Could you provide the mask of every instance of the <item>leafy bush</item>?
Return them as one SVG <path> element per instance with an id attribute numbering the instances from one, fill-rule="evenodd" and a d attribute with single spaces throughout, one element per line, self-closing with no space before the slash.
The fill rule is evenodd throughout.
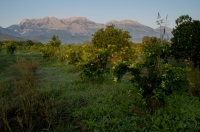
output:
<path id="1" fill-rule="evenodd" d="M 163 99 L 165 95 L 173 94 L 171 93 L 178 91 L 186 90 L 185 88 L 189 85 L 189 81 L 187 79 L 186 74 L 186 70 L 179 67 L 173 67 L 169 64 L 167 64 L 163 65 L 160 61 L 159 54 L 160 56 L 163 46 L 165 49 L 165 46 L 161 45 L 153 45 L 155 46 L 150 46 L 145 49 L 144 55 L 145 57 L 143 62 L 138 63 L 123 61 L 118 61 L 114 66 L 112 70 L 113 72 L 114 80 L 117 81 L 121 80 L 122 76 L 127 72 L 130 72 L 132 76 L 131 82 L 135 85 L 134 86 L 138 88 L 140 92 L 138 93 L 141 95 L 142 99 L 141 101 L 147 106 L 147 108 L 153 111 L 160 105 L 165 102 L 164 101 Z"/>
<path id="2" fill-rule="evenodd" d="M 9 43 L 4 44 L 3 48 L 6 50 L 7 54 L 9 54 L 13 55 L 15 51 L 17 48 L 17 46 L 15 42 L 14 41 L 10 41 Z"/>
<path id="3" fill-rule="evenodd" d="M 38 50 L 40 47 L 41 46 L 35 45 L 31 46 L 30 45 L 30 50 Z"/>
<path id="4" fill-rule="evenodd" d="M 46 46 L 42 46 L 40 49 L 40 52 L 43 58 L 44 59 L 48 60 L 54 57 L 55 57 L 55 52 L 56 52 L 55 48 L 49 45 L 44 45 Z"/>
<path id="5" fill-rule="evenodd" d="M 132 56 L 133 51 L 131 47 L 131 43 L 130 39 L 131 37 L 129 33 L 129 32 L 118 29 L 113 26 L 115 25 L 110 25 L 112 26 L 108 26 L 104 29 L 102 28 L 96 32 L 93 36 L 92 41 L 92 46 L 89 47 L 92 49 L 88 49 L 84 51 L 85 57 L 78 65 L 80 67 L 81 73 L 81 78 L 87 78 L 87 77 L 91 78 L 95 78 L 99 80 L 103 80 L 103 79 L 108 72 L 109 74 L 109 69 L 111 62 L 111 60 L 115 62 L 114 57 L 116 60 L 120 59 L 127 60 L 132 59 L 133 54 Z M 73 58 L 76 58 L 74 53 L 72 52 L 74 56 Z"/>
<path id="6" fill-rule="evenodd" d="M 60 54 L 58 57 L 58 61 L 61 62 L 62 65 L 64 63 L 66 59 L 66 55 L 64 54 Z"/>
<path id="7" fill-rule="evenodd" d="M 71 64 L 75 65 L 79 62 L 82 61 L 82 54 L 83 56 L 81 49 L 77 49 L 77 50 L 74 48 L 70 47 L 68 51 L 67 50 L 66 59 L 67 59 L 69 64 Z"/>
<path id="8" fill-rule="evenodd" d="M 154 113 L 152 117 L 150 117 L 149 121 L 145 122 L 146 126 L 146 130 L 151 131 L 199 131 L 200 129 L 200 107 L 199 102 L 197 98 L 190 98 L 186 96 L 182 95 L 174 94 L 166 98 L 166 107 L 164 107 L 158 110 Z"/>
<path id="9" fill-rule="evenodd" d="M 129 33 L 129 32 L 121 30 L 123 29 L 118 29 L 113 26 L 115 25 L 110 25 L 112 26 L 107 26 L 104 30 L 103 28 L 99 29 L 96 33 L 93 34 L 92 43 L 93 46 L 97 48 L 107 49 L 108 47 L 112 53 L 116 53 L 120 51 L 123 47 L 130 47 L 130 39 L 131 37 Z"/>
<path id="10" fill-rule="evenodd" d="M 193 69 L 187 73 L 187 76 L 190 82 L 191 86 L 190 86 L 188 91 L 189 91 L 190 94 L 195 96 L 200 97 L 200 73 L 199 69 L 195 68 L 196 69 Z"/>
<path id="11" fill-rule="evenodd" d="M 175 59 L 185 60 L 192 61 L 194 64 L 194 66 L 199 68 L 200 70 L 200 45 L 199 47 L 200 39 L 199 35 L 200 33 L 200 21 L 198 20 L 192 20 L 192 18 L 187 15 L 182 15 L 184 16 L 180 16 L 176 21 L 176 26 L 173 30 L 172 33 L 174 37 L 171 39 L 172 43 L 171 48 L 171 52 Z"/>
<path id="12" fill-rule="evenodd" d="M 100 81 L 102 81 L 103 80 L 105 75 L 108 73 L 108 69 L 107 65 L 109 61 L 108 54 L 110 53 L 105 49 L 97 49 L 93 48 L 93 51 L 90 53 L 88 55 L 84 61 L 78 64 L 79 69 L 80 67 L 81 73 L 81 80 L 83 80 L 88 77 L 91 78 L 96 79 Z"/>
<path id="13" fill-rule="evenodd" d="M 107 26 L 104 30 L 103 28 L 99 29 L 96 33 L 93 34 L 92 42 L 91 40 L 93 46 L 98 49 L 104 49 L 108 50 L 109 54 L 108 55 L 115 58 L 130 58 L 131 56 L 131 51 L 132 51 L 131 47 L 131 43 L 130 39 L 131 37 L 129 33 L 129 32 L 121 30 L 123 29 L 118 29 L 113 26 L 115 25 L 109 25 L 111 26 Z"/>
<path id="14" fill-rule="evenodd" d="M 3 43 L 2 42 L 1 40 L 0 42 L 0 51 L 1 53 Z"/>
<path id="15" fill-rule="evenodd" d="M 40 52 L 43 58 L 44 59 L 48 60 L 54 58 L 56 55 L 57 50 L 58 52 L 58 48 L 61 44 L 61 42 L 58 38 L 58 36 L 53 35 L 51 39 L 48 43 L 49 44 L 47 44 L 40 48 Z"/>
<path id="16" fill-rule="evenodd" d="M 57 48 L 61 45 L 61 41 L 59 40 L 58 36 L 53 35 L 51 39 L 48 43 L 50 46 L 57 47 Z"/>

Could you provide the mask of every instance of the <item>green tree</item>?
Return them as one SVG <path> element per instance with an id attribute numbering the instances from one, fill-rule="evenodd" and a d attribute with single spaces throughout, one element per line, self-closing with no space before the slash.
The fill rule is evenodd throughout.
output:
<path id="1" fill-rule="evenodd" d="M 142 42 L 146 43 L 146 47 L 144 49 L 143 59 L 141 62 L 133 61 L 130 62 L 126 61 L 118 61 L 112 69 L 113 73 L 114 81 L 120 81 L 124 74 L 128 71 L 132 76 L 131 81 L 136 88 L 138 88 L 138 94 L 141 95 L 141 102 L 146 105 L 147 108 L 152 112 L 154 112 L 158 107 L 160 105 L 165 103 L 164 97 L 171 94 L 176 91 L 184 91 L 185 89 L 188 85 L 189 84 L 186 77 L 186 70 L 179 67 L 174 67 L 171 65 L 167 63 L 164 64 L 161 58 L 164 53 L 164 55 L 169 52 L 168 51 L 168 43 L 164 41 L 163 40 L 165 34 L 165 30 L 164 28 L 164 32 L 160 32 L 160 39 L 159 39 L 155 37 L 144 37 Z M 157 21 L 158 25 L 161 27 L 162 22 L 163 20 L 162 19 Z M 158 18 L 160 18 L 159 12 L 158 14 Z"/>
<path id="2" fill-rule="evenodd" d="M 175 59 L 185 60 L 186 59 L 193 62 L 195 67 L 198 67 L 200 70 L 200 21 L 196 20 L 192 20 L 192 18 L 188 15 L 182 15 L 184 16 L 180 16 L 176 21 L 176 25 L 175 29 L 173 29 L 172 33 L 174 37 L 171 40 L 172 44 L 171 45 L 171 52 Z"/>
<path id="3" fill-rule="evenodd" d="M 14 41 L 10 41 L 6 43 L 5 43 L 3 47 L 6 51 L 8 53 L 6 54 L 10 54 L 13 55 L 15 51 L 17 48 L 16 42 Z"/>
<path id="4" fill-rule="evenodd" d="M 43 58 L 43 59 L 48 60 L 53 59 L 51 58 L 55 57 L 55 50 L 52 46 L 48 45 L 43 45 L 45 46 L 41 46 L 39 50 Z"/>
<path id="5" fill-rule="evenodd" d="M 41 46 L 44 45 L 40 42 L 35 42 L 34 45 L 37 46 Z"/>
<path id="6" fill-rule="evenodd" d="M 122 29 L 118 29 L 113 26 L 115 25 L 109 25 L 111 26 L 107 26 L 104 30 L 104 28 L 102 28 L 99 30 L 94 34 L 93 33 L 92 43 L 94 47 L 102 49 L 105 48 L 106 50 L 106 48 L 110 49 L 113 53 L 121 51 L 122 48 L 127 47 L 129 48 L 131 43 L 130 39 L 131 37 L 131 36 L 128 31 L 123 31 Z"/>
<path id="7" fill-rule="evenodd" d="M 4 42 L 0 41 L 0 51 L 1 53 L 3 43 Z"/>
<path id="8" fill-rule="evenodd" d="M 156 45 L 156 44 L 160 43 L 161 45 L 160 41 L 161 40 L 156 37 L 152 36 L 153 37 L 148 36 L 144 36 L 142 39 L 142 46 L 144 51 L 147 47 Z"/>
<path id="9" fill-rule="evenodd" d="M 31 40 L 26 40 L 25 45 L 28 46 L 33 46 L 34 44 L 35 43 Z"/>
<path id="10" fill-rule="evenodd" d="M 79 64 L 78 64 L 81 71 L 82 71 L 81 75 L 80 75 L 82 80 L 88 77 L 91 78 L 96 79 L 99 81 L 103 81 L 105 76 L 109 73 L 110 69 L 110 64 L 108 67 L 108 63 L 109 65 L 112 57 L 118 57 L 118 59 L 127 59 L 128 54 L 131 52 L 127 52 L 131 49 L 131 43 L 130 39 L 131 37 L 129 33 L 129 32 L 118 29 L 113 26 L 115 25 L 110 25 L 112 26 L 107 26 L 104 30 L 104 28 L 99 29 L 96 33 L 93 34 L 92 43 L 91 47 L 86 51 L 86 56 L 84 61 Z"/>
<path id="11" fill-rule="evenodd" d="M 59 40 L 58 36 L 53 35 L 50 41 L 49 40 L 49 45 L 50 45 L 54 47 L 59 47 L 61 45 L 61 41 Z"/>

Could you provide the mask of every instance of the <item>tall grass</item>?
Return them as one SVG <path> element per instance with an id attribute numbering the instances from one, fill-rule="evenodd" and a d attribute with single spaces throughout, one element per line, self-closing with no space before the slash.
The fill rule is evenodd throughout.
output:
<path id="1" fill-rule="evenodd" d="M 37 79 L 37 75 L 38 63 L 35 61 L 29 62 L 25 60 L 17 60 L 15 65 L 11 68 L 12 78 L 11 83 L 9 87 L 5 88 L 6 89 L 0 98 L 0 131 L 22 131 L 26 132 L 37 131 L 55 131 L 59 126 L 61 121 L 63 123 L 67 122 L 68 118 L 66 114 L 67 108 L 67 104 L 62 100 L 58 101 L 57 96 L 54 91 L 47 92 L 43 92 L 38 89 L 39 80 Z"/>
<path id="2" fill-rule="evenodd" d="M 191 83 L 191 88 L 190 86 L 189 91 L 192 95 L 200 97 L 200 73 L 199 69 L 195 68 L 193 68 L 190 72 L 189 71 L 187 75 Z"/>
<path id="3" fill-rule="evenodd" d="M 4 55 L 0 56 L 0 132 L 7 132 L 11 131 L 20 132 L 53 131 L 57 132 L 104 131 L 186 131 L 200 131 L 200 111 L 199 98 L 194 96 L 196 88 L 199 88 L 199 70 L 193 70 L 187 74 L 188 76 L 195 87 L 191 88 L 192 96 L 185 95 L 179 95 L 179 92 L 165 98 L 166 102 L 165 106 L 157 110 L 152 114 L 147 111 L 145 105 L 141 104 L 141 97 L 137 88 L 132 85 L 128 80 L 128 79 L 118 83 L 114 83 L 108 79 L 102 83 L 92 82 L 80 82 L 78 78 L 79 72 L 77 68 L 71 65 L 59 68 L 55 60 L 47 61 L 42 61 L 43 58 L 28 51 L 19 52 L 18 56 L 12 56 Z M 26 57 L 27 59 L 16 59 L 16 58 Z M 36 59 L 38 61 L 32 61 L 32 59 Z"/>

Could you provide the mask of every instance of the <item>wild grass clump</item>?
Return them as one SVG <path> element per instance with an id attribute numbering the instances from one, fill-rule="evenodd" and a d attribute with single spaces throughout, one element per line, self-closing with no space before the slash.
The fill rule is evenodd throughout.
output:
<path id="1" fill-rule="evenodd" d="M 189 91 L 192 95 L 200 97 L 200 73 L 199 69 L 195 68 L 193 69 L 189 72 L 188 73 L 187 75 L 191 83 L 191 88 L 190 86 Z"/>
<path id="2" fill-rule="evenodd" d="M 30 131 L 28 132 L 35 131 L 53 131 L 57 130 L 62 121 L 62 123 L 67 124 L 68 118 L 67 113 L 67 104 L 63 99 L 59 100 L 59 94 L 54 91 L 43 92 L 38 89 L 38 85 L 39 81 L 37 78 L 37 74 L 38 64 L 36 61 L 28 62 L 25 60 L 17 60 L 16 64 L 12 67 L 12 79 L 9 86 L 6 91 L 4 91 L 5 94 L 0 97 L 0 130 L 3 131 Z"/>

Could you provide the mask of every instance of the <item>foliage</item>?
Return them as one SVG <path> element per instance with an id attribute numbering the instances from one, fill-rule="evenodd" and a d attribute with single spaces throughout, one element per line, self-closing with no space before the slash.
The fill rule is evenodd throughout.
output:
<path id="1" fill-rule="evenodd" d="M 162 63 L 162 72 L 161 77 L 165 83 L 159 85 L 162 93 L 170 87 L 174 93 L 170 95 L 170 90 L 166 92 L 167 96 L 161 97 L 166 104 L 160 108 L 160 104 L 156 104 L 159 108 L 151 114 L 140 101 L 146 102 L 142 96 L 141 85 L 134 84 L 126 80 L 121 82 L 113 83 L 109 78 L 102 83 L 90 82 L 81 82 L 77 79 L 81 72 L 77 72 L 77 65 L 69 65 L 60 69 L 57 61 L 42 61 L 38 50 L 34 51 L 22 49 L 18 52 L 17 56 L 10 56 L 2 52 L 0 59 L 0 131 L 56 131 L 60 132 L 65 131 L 122 131 L 161 131 L 165 132 L 172 131 L 200 131 L 200 110 L 199 97 L 189 94 L 184 89 L 187 85 L 182 86 L 178 83 L 185 79 L 185 69 Z M 145 56 L 139 61 L 125 60 L 120 59 L 114 62 L 114 66 L 117 63 L 122 63 L 122 67 L 127 64 L 129 70 L 123 79 L 130 75 L 134 78 L 138 74 L 131 75 L 131 72 L 137 73 L 137 69 L 141 78 L 148 75 L 148 71 L 145 65 Z M 92 46 L 80 45 L 73 45 L 72 48 L 76 51 L 81 50 L 83 54 L 81 56 L 84 62 L 89 59 L 87 56 L 92 56 L 90 53 L 94 51 L 98 53 Z M 196 82 L 199 78 L 197 74 L 198 68 L 194 71 L 190 71 L 187 75 L 194 84 L 198 86 L 198 82 Z M 60 55 L 67 53 L 69 46 L 61 46 Z M 26 57 L 26 61 L 16 60 L 18 58 Z M 156 97 L 161 98 L 155 94 L 154 100 L 156 103 Z M 139 48 L 138 53 L 141 49 L 140 45 L 136 48 Z M 147 84 L 155 84 L 155 82 L 151 82 Z M 147 51 L 158 51 L 152 49 Z M 106 75 L 107 78 L 111 75 Z M 154 90 L 161 95 L 162 94 Z M 146 53 L 145 55 L 150 55 Z"/>
<path id="2" fill-rule="evenodd" d="M 49 45 L 55 47 L 59 47 L 61 45 L 61 41 L 59 40 L 58 36 L 53 35 L 51 39 L 48 43 Z"/>
<path id="3" fill-rule="evenodd" d="M 160 42 L 160 40 L 156 37 L 152 36 L 154 37 L 145 36 L 142 38 L 142 42 L 143 50 L 144 50 L 149 46 L 153 46 Z"/>
<path id="4" fill-rule="evenodd" d="M 40 49 L 40 46 L 36 45 L 32 45 L 34 46 L 30 46 L 30 50 L 36 50 Z"/>
<path id="5" fill-rule="evenodd" d="M 17 46 L 15 42 L 14 41 L 10 41 L 9 43 L 4 44 L 3 48 L 6 50 L 7 54 L 9 54 L 13 55 L 15 51 L 17 48 Z"/>
<path id="6" fill-rule="evenodd" d="M 68 61 L 69 65 L 70 64 L 76 65 L 78 62 L 82 61 L 82 57 L 83 53 L 82 55 L 82 50 L 78 48 L 76 50 L 75 47 L 70 46 L 67 52 L 66 57 Z"/>
<path id="7" fill-rule="evenodd" d="M 109 53 L 107 49 L 99 49 L 93 48 L 91 52 L 87 55 L 86 60 L 78 64 L 79 67 L 81 71 L 81 79 L 83 80 L 88 77 L 91 78 L 96 79 L 100 81 L 102 81 L 107 73 L 108 73 L 108 69 L 107 65 L 109 62 Z"/>
<path id="8" fill-rule="evenodd" d="M 125 61 L 118 61 L 115 65 L 112 70 L 114 81 L 120 81 L 122 77 L 126 72 L 130 72 L 132 76 L 130 80 L 139 91 L 138 94 L 141 95 L 142 99 L 142 103 L 146 105 L 149 110 L 155 111 L 159 105 L 160 104 L 164 103 L 164 99 L 165 95 L 169 95 L 175 92 L 178 92 L 186 90 L 186 89 L 189 84 L 189 83 L 186 76 L 186 70 L 179 67 L 173 67 L 169 64 L 166 64 L 161 66 L 157 66 L 156 59 L 155 59 L 157 55 L 158 51 L 152 51 L 152 48 L 151 51 L 147 51 L 145 61 L 140 63 L 132 63 Z M 155 46 L 153 49 L 155 50 Z"/>
<path id="9" fill-rule="evenodd" d="M 200 122 L 199 124 L 200 117 L 200 113 L 199 109 L 195 108 L 200 106 L 198 103 L 199 102 L 197 98 L 190 97 L 190 98 L 184 95 L 173 94 L 166 98 L 166 107 L 164 107 L 156 111 L 153 115 L 150 120 L 150 122 L 146 122 L 146 124 L 148 123 L 146 130 L 159 131 L 199 131 L 200 129 Z"/>
<path id="10" fill-rule="evenodd" d="M 153 111 L 160 105 L 164 104 L 164 99 L 165 95 L 169 95 L 175 92 L 184 90 L 189 84 L 189 82 L 186 77 L 186 70 L 179 67 L 174 67 L 167 63 L 167 61 L 166 61 L 164 65 L 161 58 L 162 57 L 167 60 L 168 59 L 166 58 L 169 54 L 169 47 L 170 47 L 169 43 L 165 42 L 162 40 L 164 35 L 161 35 L 161 36 L 160 40 L 155 37 L 147 37 L 143 38 L 144 43 L 143 44 L 143 51 L 144 49 L 143 58 L 144 56 L 143 61 L 139 62 L 133 62 L 123 61 L 121 60 L 116 63 L 112 70 L 114 81 L 120 81 L 123 76 L 126 72 L 130 72 L 132 76 L 131 82 L 139 89 L 139 94 L 141 95 L 142 99 L 141 101 L 147 106 L 147 108 Z M 162 22 L 158 21 L 157 21 L 161 26 Z"/>
<path id="11" fill-rule="evenodd" d="M 111 63 L 111 59 L 113 62 L 115 58 L 116 60 L 120 59 L 127 60 L 131 58 L 132 60 L 132 55 L 133 51 L 131 47 L 130 36 L 129 32 L 118 29 L 113 26 L 115 25 L 110 25 L 112 26 L 108 26 L 104 29 L 102 28 L 97 31 L 97 32 L 93 34 L 92 42 L 92 46 L 89 47 L 92 49 L 86 49 L 84 54 L 86 54 L 84 61 L 82 62 L 78 65 L 82 71 L 81 76 L 82 79 L 87 77 L 92 78 L 90 77 L 95 78 L 99 80 L 103 80 L 104 76 L 108 73 L 109 69 L 109 66 L 107 66 Z"/>
<path id="12" fill-rule="evenodd" d="M 54 57 L 55 57 L 55 53 L 56 51 L 55 47 L 49 45 L 45 45 L 40 48 L 40 52 L 43 58 L 44 59 L 48 60 Z"/>
<path id="13" fill-rule="evenodd" d="M 176 21 L 176 25 L 175 29 L 173 29 L 172 33 L 174 37 L 170 40 L 172 41 L 171 48 L 171 52 L 175 59 L 185 60 L 186 59 L 193 62 L 195 67 L 199 67 L 200 69 L 200 36 L 199 38 L 200 30 L 200 21 L 196 20 L 192 20 L 192 18 L 188 15 L 182 15 L 184 16 L 180 16 Z"/>
<path id="14" fill-rule="evenodd" d="M 26 40 L 25 44 L 28 46 L 33 46 L 34 44 L 35 43 L 31 40 Z"/>
<path id="15" fill-rule="evenodd" d="M 62 63 L 60 64 L 64 64 L 64 63 L 66 59 L 66 58 L 65 54 L 60 54 L 58 57 L 58 61 Z"/>
<path id="16" fill-rule="evenodd" d="M 18 60 L 16 64 L 12 68 L 12 82 L 8 88 L 4 92 L 4 96 L 0 96 L 0 127 L 1 131 L 39 131 L 59 131 L 61 130 L 56 130 L 59 125 L 60 121 L 67 123 L 68 119 L 63 111 L 67 112 L 67 106 L 63 100 L 57 102 L 55 99 L 59 100 L 57 95 L 59 92 L 52 91 L 46 92 L 37 90 L 38 84 L 37 73 L 38 63 L 35 61 L 30 62 L 23 60 Z"/>
<path id="17" fill-rule="evenodd" d="M 121 30 L 123 29 L 118 29 L 113 26 L 115 25 L 111 25 L 109 26 L 108 26 L 104 29 L 102 28 L 97 31 L 97 32 L 93 34 L 92 43 L 93 46 L 100 49 L 109 49 L 111 53 L 111 54 L 118 53 L 123 47 L 127 47 L 130 48 L 130 39 L 131 37 L 129 33 L 129 32 Z"/>
<path id="18" fill-rule="evenodd" d="M 192 95 L 199 97 L 200 97 L 200 73 L 199 69 L 195 68 L 191 70 L 187 73 L 187 76 L 190 82 L 190 86 L 188 90 L 188 92 Z"/>
<path id="19" fill-rule="evenodd" d="M 1 53 L 3 43 L 4 42 L 0 41 L 0 51 Z"/>
<path id="20" fill-rule="evenodd" d="M 44 46 L 40 48 L 40 52 L 43 58 L 44 59 L 48 60 L 55 57 L 56 55 L 56 51 L 57 53 L 58 48 L 61 44 L 61 42 L 58 38 L 58 36 L 53 35 L 51 39 L 48 44 L 47 44 Z"/>
<path id="21" fill-rule="evenodd" d="M 127 71 L 129 71 L 128 65 L 129 66 L 131 62 L 122 60 L 117 60 L 119 61 L 114 62 L 114 66 L 113 66 L 111 71 L 114 83 L 115 82 L 117 82 L 121 81 L 122 78 Z"/>
<path id="22" fill-rule="evenodd" d="M 16 43 L 16 45 L 21 47 L 24 46 L 34 46 L 32 45 L 42 46 L 42 43 L 37 41 L 31 40 L 22 41 L 12 40 L 12 41 Z M 5 44 L 10 43 L 10 40 L 5 40 L 1 42 Z"/>

